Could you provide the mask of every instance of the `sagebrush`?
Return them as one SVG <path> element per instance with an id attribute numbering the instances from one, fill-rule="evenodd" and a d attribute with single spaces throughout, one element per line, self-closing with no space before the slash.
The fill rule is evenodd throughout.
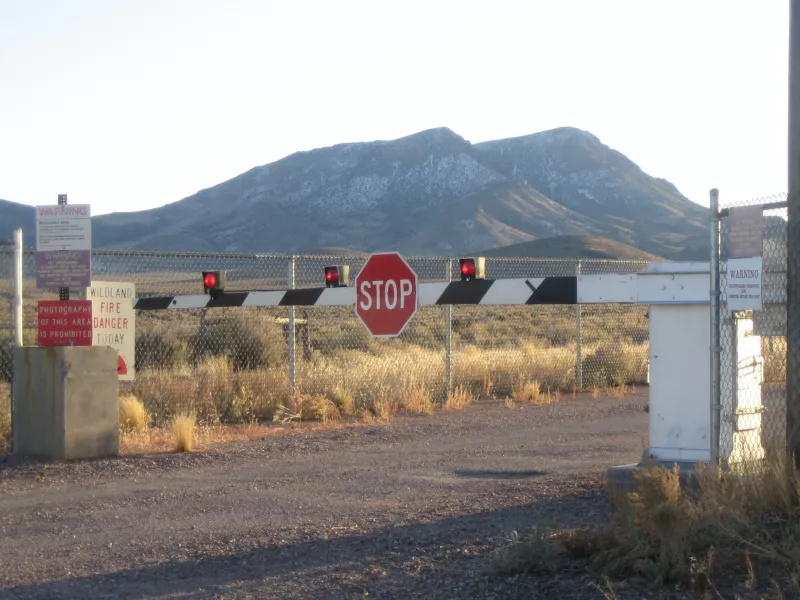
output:
<path id="1" fill-rule="evenodd" d="M 756 575 L 756 570 L 764 568 L 770 574 L 780 573 L 789 579 L 800 574 L 800 475 L 795 466 L 785 459 L 786 452 L 775 452 L 769 462 L 740 465 L 733 471 L 700 467 L 682 483 L 677 465 L 672 469 L 652 465 L 636 475 L 635 492 L 616 497 L 613 517 L 606 525 L 596 529 L 567 533 L 562 538 L 566 548 L 576 556 L 588 558 L 593 566 L 608 577 L 619 579 L 641 577 L 655 587 L 678 584 L 705 593 L 722 576 L 730 579 L 732 574 Z"/>

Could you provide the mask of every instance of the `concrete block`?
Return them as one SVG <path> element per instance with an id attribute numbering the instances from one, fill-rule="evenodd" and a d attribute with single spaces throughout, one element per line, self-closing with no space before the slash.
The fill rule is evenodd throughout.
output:
<path id="1" fill-rule="evenodd" d="M 14 349 L 14 373 L 12 392 L 14 416 L 12 434 L 15 454 L 61 459 L 94 458 L 119 455 L 119 426 L 117 352 L 114 348 L 98 346 L 66 346 L 62 347 L 20 347 Z"/>

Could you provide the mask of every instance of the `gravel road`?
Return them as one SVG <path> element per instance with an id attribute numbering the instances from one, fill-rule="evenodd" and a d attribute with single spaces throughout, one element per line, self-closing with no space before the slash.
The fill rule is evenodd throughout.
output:
<path id="1" fill-rule="evenodd" d="M 580 568 L 557 578 L 505 577 L 492 574 L 491 552 L 508 544 L 514 531 L 522 533 L 537 525 L 564 527 L 596 523 L 608 513 L 601 483 L 607 466 L 638 461 L 647 437 L 646 389 L 624 398 L 565 397 L 556 405 L 507 408 L 500 402 L 475 403 L 462 412 L 397 417 L 392 425 L 294 433 L 232 444 L 202 452 L 67 463 L 39 463 L 0 455 L 0 598 L 306 598 L 603 598 Z"/>

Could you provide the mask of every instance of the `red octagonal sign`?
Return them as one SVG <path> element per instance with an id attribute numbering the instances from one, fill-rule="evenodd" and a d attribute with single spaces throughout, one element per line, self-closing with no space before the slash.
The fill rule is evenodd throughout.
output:
<path id="1" fill-rule="evenodd" d="M 417 275 L 397 252 L 372 254 L 355 279 L 356 293 L 356 313 L 374 337 L 398 337 L 417 310 L 418 296 Z"/>

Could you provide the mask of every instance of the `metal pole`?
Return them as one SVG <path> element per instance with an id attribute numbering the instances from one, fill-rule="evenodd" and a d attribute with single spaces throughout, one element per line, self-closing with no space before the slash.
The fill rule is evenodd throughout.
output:
<path id="1" fill-rule="evenodd" d="M 70 295 L 70 291 L 68 287 L 66 288 L 59 288 L 59 300 L 64 301 L 69 300 Z M 58 205 L 67 205 L 67 194 L 58 194 Z"/>
<path id="2" fill-rule="evenodd" d="M 711 374 L 710 405 L 710 463 L 717 466 L 719 457 L 719 426 L 720 404 L 720 353 L 721 349 L 720 338 L 720 288 L 719 265 L 720 239 L 719 191 L 715 188 L 710 191 L 710 274 L 710 368 Z"/>
<path id="3" fill-rule="evenodd" d="M 297 394 L 296 385 L 296 341 L 295 318 L 296 313 L 295 306 L 290 306 L 289 309 L 288 341 L 289 359 L 289 375 L 291 398 L 295 399 Z M 296 260 L 294 255 L 291 255 L 289 265 L 289 289 L 295 289 L 296 283 L 296 271 L 295 266 Z"/>
<path id="4" fill-rule="evenodd" d="M 15 229 L 14 238 L 15 251 L 14 260 L 14 300 L 13 304 L 14 320 L 14 345 L 18 347 L 23 346 L 23 242 L 22 228 Z"/>
<path id="5" fill-rule="evenodd" d="M 579 390 L 583 390 L 582 354 L 582 308 L 580 303 L 578 303 L 575 308 L 576 312 L 576 383 Z M 580 277 L 582 268 L 581 265 L 581 261 L 578 261 L 576 268 L 576 276 Z"/>
<path id="6" fill-rule="evenodd" d="M 453 307 L 451 303 L 446 306 L 446 367 L 445 365 L 446 372 L 445 376 L 446 380 L 446 395 L 445 399 L 451 395 L 452 391 L 452 323 Z M 448 257 L 446 279 L 448 282 L 452 281 L 453 257 Z"/>
<path id="7" fill-rule="evenodd" d="M 786 428 L 788 449 L 796 464 L 800 463 L 800 0 L 790 0 L 789 45 L 788 154 L 788 194 L 787 259 L 787 380 L 786 403 Z"/>

